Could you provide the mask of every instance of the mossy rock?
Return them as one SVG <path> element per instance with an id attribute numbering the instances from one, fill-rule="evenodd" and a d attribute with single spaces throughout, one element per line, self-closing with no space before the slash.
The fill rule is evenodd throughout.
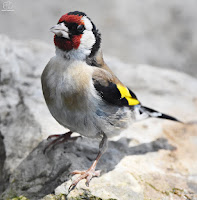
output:
<path id="1" fill-rule="evenodd" d="M 118 199 L 113 199 L 111 198 L 107 199 L 103 199 L 90 194 L 91 193 L 84 193 L 76 197 L 68 197 L 68 198 L 64 195 L 53 195 L 51 194 L 46 196 L 41 200 L 116 200 Z"/>
<path id="2" fill-rule="evenodd" d="M 50 194 L 46 196 L 41 200 L 66 200 L 66 199 L 65 195 L 61 194 L 62 195 L 56 195 Z"/>
<path id="3" fill-rule="evenodd" d="M 22 196 L 15 197 L 11 199 L 7 199 L 10 200 L 30 200 L 24 196 L 20 195 Z"/>

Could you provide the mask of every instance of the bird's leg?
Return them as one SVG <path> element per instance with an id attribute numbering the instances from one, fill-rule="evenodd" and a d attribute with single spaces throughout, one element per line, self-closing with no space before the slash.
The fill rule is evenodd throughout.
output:
<path id="1" fill-rule="evenodd" d="M 80 176 L 75 180 L 74 180 L 69 188 L 69 192 L 75 188 L 79 181 L 83 180 L 81 179 L 86 179 L 86 186 L 89 186 L 89 184 L 91 180 L 93 177 L 97 177 L 100 176 L 100 170 L 96 171 L 95 170 L 97 164 L 102 155 L 104 154 L 106 150 L 108 145 L 106 144 L 108 144 L 107 140 L 107 136 L 104 134 L 103 133 L 103 137 L 100 143 L 99 148 L 99 152 L 95 160 L 89 169 L 85 171 L 80 171 L 76 170 L 71 173 L 71 174 L 75 175 L 73 174 L 80 174 Z"/>
<path id="2" fill-rule="evenodd" d="M 71 137 L 71 134 L 74 132 L 70 131 L 63 134 L 59 135 L 50 135 L 47 139 L 47 140 L 51 138 L 55 138 L 53 137 L 57 138 L 55 139 L 48 144 L 45 148 L 43 152 L 45 153 L 48 148 L 52 146 L 54 147 L 56 145 L 64 142 L 68 140 L 75 140 L 79 137 Z"/>

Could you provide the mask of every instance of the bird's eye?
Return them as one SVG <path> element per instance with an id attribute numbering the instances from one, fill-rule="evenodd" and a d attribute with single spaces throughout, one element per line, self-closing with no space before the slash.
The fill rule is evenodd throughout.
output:
<path id="1" fill-rule="evenodd" d="M 84 25 L 78 25 L 77 28 L 78 32 L 82 33 L 85 29 Z"/>

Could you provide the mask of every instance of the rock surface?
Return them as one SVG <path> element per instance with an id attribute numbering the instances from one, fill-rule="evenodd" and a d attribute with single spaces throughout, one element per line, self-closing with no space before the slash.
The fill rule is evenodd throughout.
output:
<path id="1" fill-rule="evenodd" d="M 39 41 L 28 41 L 24 42 L 12 40 L 5 36 L 0 35 L 0 59 L 1 81 L 0 104 L 1 127 L 0 150 L 0 199 L 27 198 L 34 200 L 41 199 L 45 200 L 52 199 L 118 199 L 122 200 L 161 199 L 169 200 L 184 199 L 197 199 L 197 153 L 197 96 L 195 92 L 197 88 L 197 80 L 185 74 L 170 70 L 165 70 L 146 65 L 128 65 L 110 57 L 106 59 L 108 63 L 118 76 L 125 83 L 136 93 L 143 104 L 172 115 L 187 123 L 183 124 L 176 123 L 165 120 L 152 119 L 133 124 L 129 129 L 124 131 L 121 135 L 110 140 L 108 150 L 101 159 L 97 168 L 102 170 L 101 177 L 93 179 L 87 188 L 82 180 L 76 188 L 67 195 L 67 190 L 71 182 L 69 173 L 76 169 L 87 169 L 91 164 L 97 153 L 99 141 L 86 138 L 82 138 L 59 145 L 43 154 L 43 150 L 48 143 L 46 139 L 48 135 L 67 131 L 57 123 L 51 116 L 45 104 L 42 94 L 40 80 L 41 72 L 48 61 L 54 54 L 54 48 Z"/>

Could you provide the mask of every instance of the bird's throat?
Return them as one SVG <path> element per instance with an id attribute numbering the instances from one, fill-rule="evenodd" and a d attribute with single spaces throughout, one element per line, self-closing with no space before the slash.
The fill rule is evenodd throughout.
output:
<path id="1" fill-rule="evenodd" d="M 64 51 L 69 51 L 73 49 L 78 49 L 78 48 L 80 44 L 80 40 L 82 36 L 83 35 L 75 35 L 70 38 L 72 39 L 68 39 L 63 37 L 58 37 L 56 34 L 54 37 L 54 42 L 55 46 L 56 46 L 60 49 Z"/>

